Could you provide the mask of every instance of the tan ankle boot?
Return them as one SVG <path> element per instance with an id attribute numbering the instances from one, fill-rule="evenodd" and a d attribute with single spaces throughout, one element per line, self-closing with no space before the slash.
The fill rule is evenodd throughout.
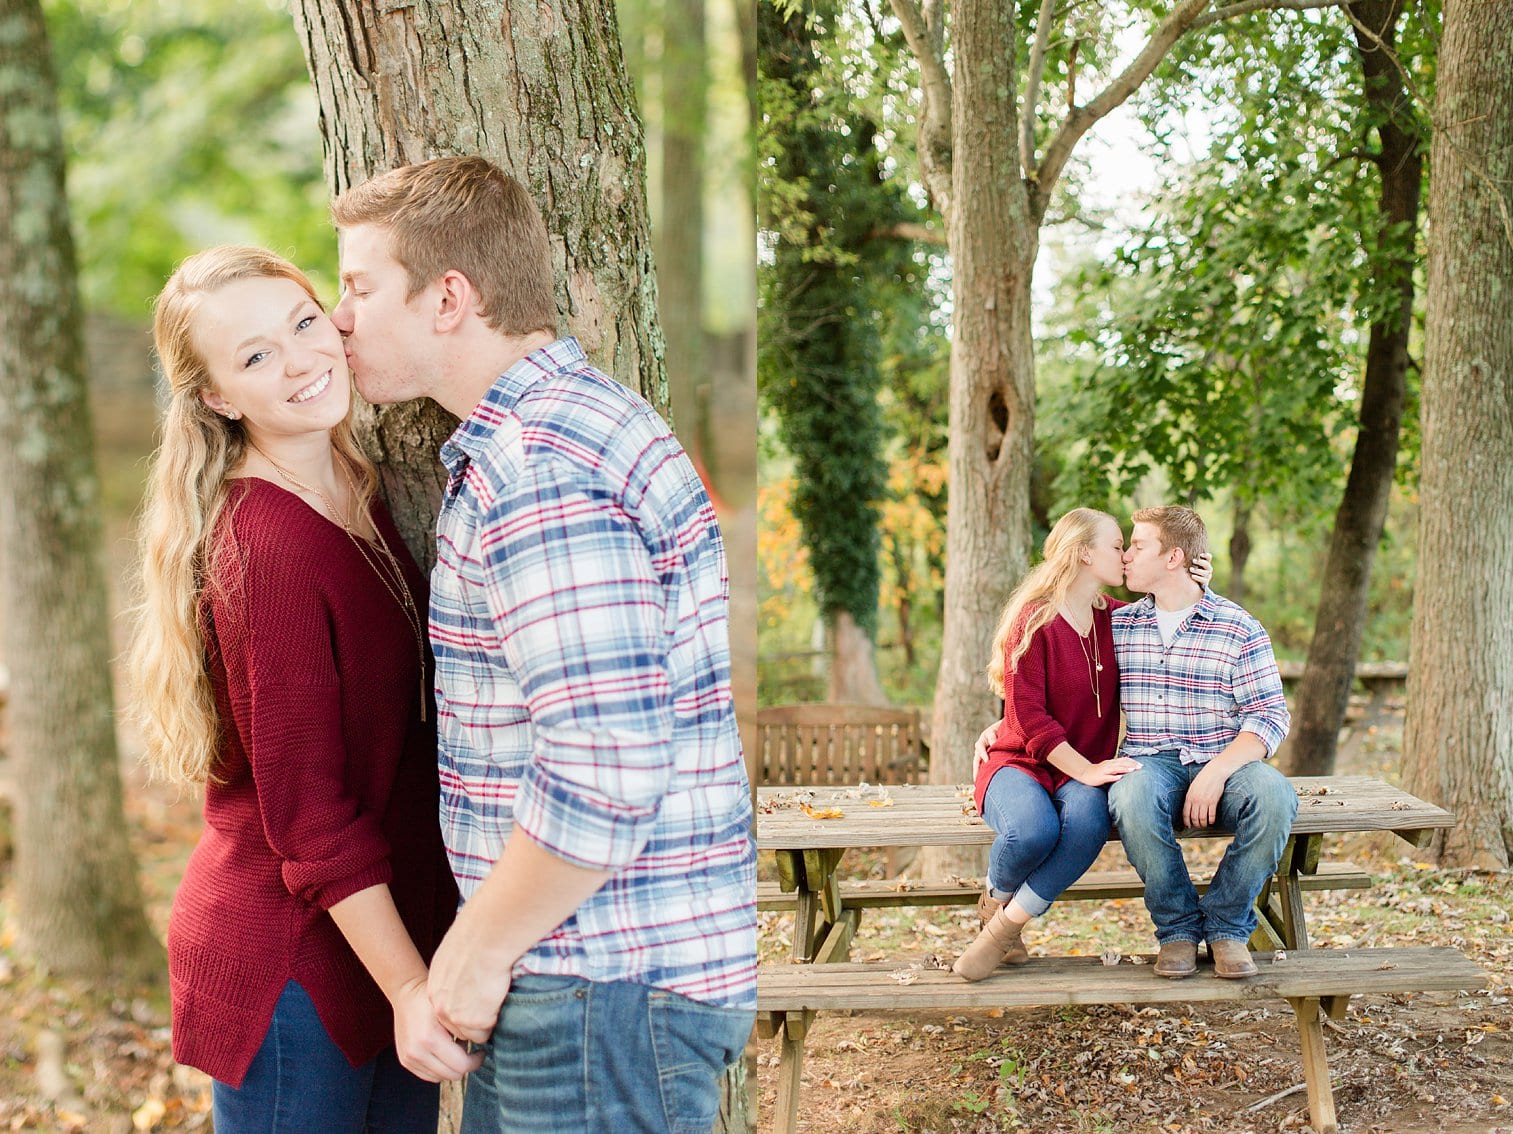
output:
<path id="1" fill-rule="evenodd" d="M 1003 912 L 999 911 L 958 959 L 953 967 L 954 973 L 969 981 L 978 981 L 988 976 L 1001 964 L 1021 965 L 1028 962 L 1029 956 L 1022 939 L 1023 926 L 1010 920 Z"/>
<path id="2" fill-rule="evenodd" d="M 985 928 L 996 914 L 1006 905 L 1006 901 L 993 896 L 991 890 L 985 886 L 983 891 L 978 900 L 977 909 L 981 928 Z"/>

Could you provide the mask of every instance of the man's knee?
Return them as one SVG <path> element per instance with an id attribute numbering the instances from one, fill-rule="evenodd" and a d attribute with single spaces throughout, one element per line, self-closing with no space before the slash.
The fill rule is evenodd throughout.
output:
<path id="1" fill-rule="evenodd" d="M 1225 787 L 1226 795 L 1233 791 L 1240 815 L 1254 822 L 1290 829 L 1299 807 L 1296 791 L 1284 775 L 1272 765 L 1256 761 L 1243 766 L 1231 776 Z"/>

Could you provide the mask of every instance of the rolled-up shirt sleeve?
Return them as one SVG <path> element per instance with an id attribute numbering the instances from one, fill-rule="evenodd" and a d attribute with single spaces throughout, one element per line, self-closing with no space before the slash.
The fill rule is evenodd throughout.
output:
<path id="1" fill-rule="evenodd" d="M 1236 662 L 1233 683 L 1233 693 L 1239 709 L 1238 729 L 1256 734 L 1265 746 L 1267 758 L 1272 757 L 1290 729 L 1290 714 L 1286 703 L 1282 682 L 1269 637 L 1259 623 L 1253 623 L 1249 629 Z"/>
<path id="2" fill-rule="evenodd" d="M 592 474 L 553 458 L 528 464 L 483 514 L 480 543 L 485 594 L 506 660 L 521 689 L 533 728 L 533 747 L 514 802 L 514 821 L 533 841 L 569 863 L 589 869 L 619 870 L 633 863 L 649 839 L 674 772 L 672 692 L 668 675 L 666 597 L 650 551 L 635 521 L 611 493 L 597 489 Z"/>

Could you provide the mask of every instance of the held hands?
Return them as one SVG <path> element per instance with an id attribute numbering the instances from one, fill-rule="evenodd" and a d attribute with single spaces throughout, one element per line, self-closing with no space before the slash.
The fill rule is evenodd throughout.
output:
<path id="1" fill-rule="evenodd" d="M 489 1040 L 510 987 L 513 958 L 502 958 L 478 939 L 468 914 L 471 906 L 465 905 L 439 947 L 432 962 L 427 989 L 429 1004 L 441 1026 L 458 1039 L 482 1044 Z"/>
<path id="2" fill-rule="evenodd" d="M 416 1076 L 429 1082 L 458 1081 L 482 1064 L 482 1053 L 469 1054 L 435 1016 L 427 995 L 427 980 L 420 976 L 406 982 L 396 993 L 393 1000 L 396 1052 L 401 1063 Z"/>

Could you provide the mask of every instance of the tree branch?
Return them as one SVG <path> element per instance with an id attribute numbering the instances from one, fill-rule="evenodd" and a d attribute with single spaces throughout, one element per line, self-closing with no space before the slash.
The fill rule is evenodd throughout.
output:
<path id="1" fill-rule="evenodd" d="M 947 234 L 941 229 L 914 222 L 900 222 L 892 225 L 876 227 L 867 233 L 867 239 L 895 239 L 911 241 L 942 247 L 948 247 Z"/>
<path id="2" fill-rule="evenodd" d="M 922 177 L 933 204 L 943 216 L 949 214 L 951 199 L 951 132 L 952 98 L 951 79 L 945 65 L 943 17 L 939 0 L 923 0 L 923 6 L 916 0 L 891 0 L 891 5 L 902 27 L 906 41 L 915 57 L 921 73 L 922 111 L 919 119 L 917 149 Z"/>
<path id="3" fill-rule="evenodd" d="M 1032 176 L 1035 169 L 1035 127 L 1039 90 L 1043 76 L 1051 25 L 1057 0 L 1041 0 L 1033 45 L 1027 68 L 1027 83 L 1021 113 L 1020 155 L 1021 167 L 1027 177 Z"/>
<path id="4" fill-rule="evenodd" d="M 1260 10 L 1311 10 L 1342 6 L 1347 0 L 1239 0 L 1241 1 L 1205 14 L 1190 25 L 1190 30 L 1196 30 L 1241 15 Z"/>
<path id="5" fill-rule="evenodd" d="M 1033 186 L 1031 194 L 1034 216 L 1038 220 L 1042 217 L 1052 189 L 1077 143 L 1090 127 L 1129 98 L 1155 69 L 1177 40 L 1208 5 L 1209 0 L 1181 0 L 1168 17 L 1160 23 L 1134 61 L 1088 104 L 1070 111 L 1053 138 L 1038 169 L 1026 174 Z"/>
<path id="6" fill-rule="evenodd" d="M 928 22 L 926 13 L 915 0 L 891 0 L 891 5 L 902 26 L 906 40 L 919 65 L 923 89 L 926 95 L 939 100 L 937 105 L 944 107 L 948 114 L 951 103 L 951 81 L 945 65 L 936 29 Z"/>

